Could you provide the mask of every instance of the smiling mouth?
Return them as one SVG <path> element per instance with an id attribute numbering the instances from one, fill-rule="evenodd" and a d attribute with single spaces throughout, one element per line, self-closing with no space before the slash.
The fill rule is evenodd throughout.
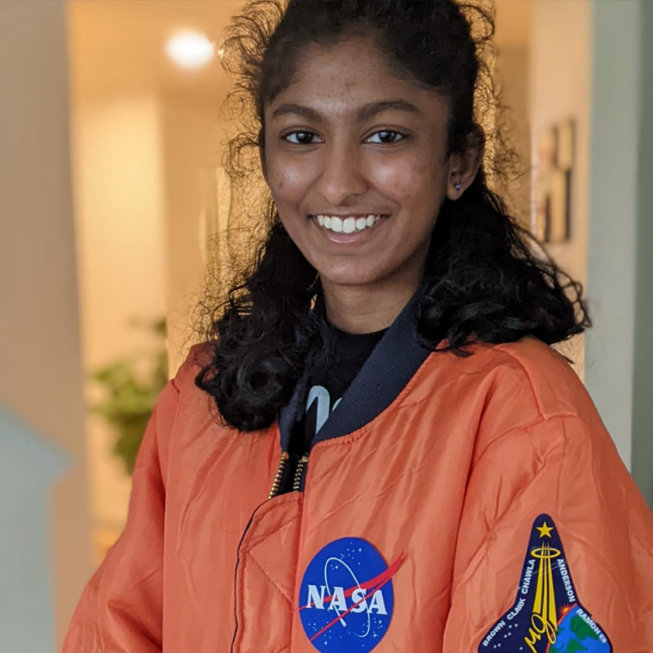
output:
<path id="1" fill-rule="evenodd" d="M 389 217 L 383 214 L 372 214 L 346 217 L 336 216 L 331 216 L 322 214 L 312 216 L 319 226 L 334 233 L 352 234 L 361 232 L 372 227 L 384 217 Z"/>

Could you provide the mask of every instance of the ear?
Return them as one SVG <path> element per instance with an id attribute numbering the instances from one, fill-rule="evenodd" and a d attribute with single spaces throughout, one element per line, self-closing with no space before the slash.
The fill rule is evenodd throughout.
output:
<path id="1" fill-rule="evenodd" d="M 473 182 L 478 172 L 481 163 L 482 153 L 482 147 L 475 145 L 471 145 L 463 152 L 453 153 L 449 155 L 449 170 L 446 195 L 448 199 L 454 201 L 460 198 L 465 191 Z"/>

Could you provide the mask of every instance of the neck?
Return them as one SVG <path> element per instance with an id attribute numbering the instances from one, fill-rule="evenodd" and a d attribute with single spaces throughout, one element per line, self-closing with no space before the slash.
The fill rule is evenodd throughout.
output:
<path id="1" fill-rule="evenodd" d="M 330 323 L 342 331 L 354 334 L 362 334 L 375 332 L 389 327 L 409 301 L 417 287 L 405 287 L 395 288 L 389 287 L 385 284 L 378 284 L 371 288 L 367 286 L 346 286 L 331 284 L 327 280 L 322 280 L 322 285 L 327 316 Z"/>

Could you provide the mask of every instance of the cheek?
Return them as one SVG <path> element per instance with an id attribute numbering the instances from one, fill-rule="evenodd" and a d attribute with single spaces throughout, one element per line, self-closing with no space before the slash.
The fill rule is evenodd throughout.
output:
<path id="1" fill-rule="evenodd" d="M 437 201 L 444 188 L 442 181 L 443 176 L 441 170 L 423 163 L 419 160 L 411 160 L 409 161 L 399 161 L 383 165 L 378 165 L 374 168 L 373 177 L 375 186 L 384 189 L 385 193 L 399 203 L 409 205 L 416 203 L 422 203 L 426 201 Z"/>
<path id="2" fill-rule="evenodd" d="M 281 163 L 276 161 L 269 169 L 269 185 L 274 198 L 279 203 L 289 202 L 300 198 L 303 194 L 308 183 L 306 168 L 292 162 Z"/>

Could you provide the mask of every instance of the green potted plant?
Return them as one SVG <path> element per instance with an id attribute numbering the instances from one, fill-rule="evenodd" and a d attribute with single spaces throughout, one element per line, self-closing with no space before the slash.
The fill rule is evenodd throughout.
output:
<path id="1" fill-rule="evenodd" d="M 105 419 L 117 431 L 112 453 L 120 457 L 128 474 L 132 473 L 136 457 L 143 435 L 157 398 L 168 380 L 168 361 L 164 343 L 166 328 L 165 318 L 146 325 L 161 336 L 161 348 L 145 354 L 147 360 L 143 361 L 141 357 L 123 358 L 101 367 L 92 373 L 92 379 L 105 388 L 105 398 L 91 406 L 91 410 Z"/>

